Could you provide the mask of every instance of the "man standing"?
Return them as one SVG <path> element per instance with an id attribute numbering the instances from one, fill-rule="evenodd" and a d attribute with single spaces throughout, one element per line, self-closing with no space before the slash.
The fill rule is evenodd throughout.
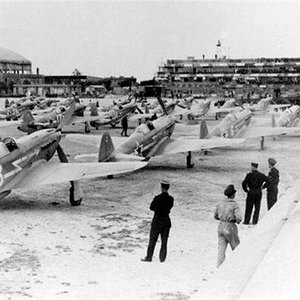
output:
<path id="1" fill-rule="evenodd" d="M 151 262 L 157 240 L 159 235 L 161 236 L 161 247 L 159 255 L 160 262 L 164 262 L 166 258 L 167 254 L 167 244 L 169 233 L 171 226 L 171 221 L 169 217 L 169 214 L 174 202 L 174 198 L 168 194 L 169 187 L 170 185 L 168 181 L 162 179 L 161 184 L 161 189 L 162 193 L 156 196 L 155 197 L 150 206 L 150 210 L 154 211 L 154 216 L 151 224 L 151 228 L 149 242 L 148 246 L 147 255 L 142 261 L 147 262 Z"/>
<path id="2" fill-rule="evenodd" d="M 214 218 L 220 221 L 218 228 L 218 257 L 217 268 L 224 262 L 226 250 L 228 243 L 230 244 L 232 251 L 238 246 L 240 242 L 238 234 L 238 229 L 235 223 L 239 224 L 242 220 L 240 209 L 238 203 L 234 200 L 236 191 L 232 184 L 228 185 L 224 191 L 226 198 L 218 203 L 214 214 Z"/>
<path id="3" fill-rule="evenodd" d="M 277 168 L 275 168 L 275 166 L 277 162 L 274 158 L 269 158 L 268 161 L 269 166 L 270 170 L 268 175 L 267 177 L 267 181 L 264 185 L 263 188 L 267 188 L 267 205 L 269 211 L 272 207 L 277 201 L 278 190 L 279 176 L 279 172 Z"/>
<path id="4" fill-rule="evenodd" d="M 242 186 L 243 190 L 247 193 L 246 204 L 244 224 L 249 224 L 253 208 L 254 206 L 254 212 L 252 222 L 254 225 L 257 224 L 259 217 L 261 201 L 263 184 L 267 182 L 267 177 L 262 173 L 257 170 L 259 164 L 255 163 L 251 163 L 251 172 L 247 174 L 243 182 L 242 181 Z"/>
<path id="5" fill-rule="evenodd" d="M 123 132 L 125 136 L 129 136 L 127 134 L 128 124 L 128 120 L 126 115 L 122 118 L 121 125 L 122 125 L 122 129 L 121 136 L 123 136 Z"/>

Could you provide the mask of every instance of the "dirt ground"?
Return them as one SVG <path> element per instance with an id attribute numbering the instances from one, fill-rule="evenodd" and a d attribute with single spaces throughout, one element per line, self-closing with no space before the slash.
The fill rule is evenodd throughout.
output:
<path id="1" fill-rule="evenodd" d="M 245 195 L 241 188 L 241 183 L 249 169 L 251 161 L 259 163 L 259 170 L 268 173 L 267 158 L 271 156 L 277 159 L 280 172 L 280 196 L 299 176 L 300 163 L 299 148 L 299 137 L 289 137 L 283 136 L 275 139 L 266 138 L 266 150 L 260 150 L 259 139 L 250 140 L 231 149 L 215 149 L 206 154 L 193 153 L 194 169 L 186 169 L 186 155 L 182 154 L 152 158 L 147 167 L 134 173 L 117 176 L 113 179 L 101 178 L 82 182 L 84 197 L 82 205 L 78 207 L 71 207 L 68 201 L 68 184 L 48 186 L 29 191 L 19 190 L 14 192 L 0 202 L 1 225 L 0 230 L 0 299 L 158 299 L 189 299 L 216 271 L 217 237 L 216 232 L 218 223 L 213 219 L 213 212 L 217 202 L 223 198 L 223 191 L 226 185 L 232 183 L 238 190 L 236 198 L 244 213 Z M 171 183 L 170 194 L 175 197 L 175 203 L 171 213 L 172 225 L 168 247 L 168 258 L 163 264 L 158 261 L 158 243 L 153 263 L 144 263 L 140 261 L 146 253 L 152 213 L 149 209 L 150 202 L 159 191 L 159 183 L 162 178 L 167 178 Z M 75 154 L 92 153 L 98 151 L 62 139 L 61 143 L 71 162 Z M 16 130 L 9 128 L 1 131 L 0 136 L 21 136 Z M 98 131 L 93 130 L 91 134 L 99 134 L 108 128 L 114 136 L 120 134 L 121 128 L 111 129 L 107 127 Z M 252 226 L 239 225 L 241 242 Z M 266 212 L 266 201 L 264 192 L 260 219 Z M 84 132 L 83 125 L 66 129 L 66 130 Z M 268 121 L 261 115 L 258 119 L 262 125 Z M 217 121 L 211 121 L 208 125 L 212 126 Z M 132 123 L 129 133 L 133 132 Z"/>

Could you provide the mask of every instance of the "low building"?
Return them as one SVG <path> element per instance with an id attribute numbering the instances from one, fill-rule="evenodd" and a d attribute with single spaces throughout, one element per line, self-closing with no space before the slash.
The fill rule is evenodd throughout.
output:
<path id="1" fill-rule="evenodd" d="M 24 84 L 28 85 L 33 84 L 39 84 L 44 82 L 44 76 L 40 75 L 37 68 L 37 74 L 32 74 L 32 65 L 31 61 L 17 53 L 8 49 L 4 48 L 0 48 L 0 95 L 13 95 L 14 85 L 17 84 Z"/>

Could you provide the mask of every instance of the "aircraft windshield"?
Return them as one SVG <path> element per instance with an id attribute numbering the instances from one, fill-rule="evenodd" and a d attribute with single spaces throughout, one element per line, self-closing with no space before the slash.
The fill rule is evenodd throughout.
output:
<path id="1" fill-rule="evenodd" d="M 3 141 L 5 145 L 9 151 L 10 152 L 14 151 L 14 150 L 18 149 L 18 146 L 16 142 L 13 138 L 9 137 L 8 137 L 3 140 Z"/>
<path id="2" fill-rule="evenodd" d="M 141 125 L 137 127 L 135 132 L 137 133 L 148 134 L 146 133 L 150 132 L 150 130 L 146 124 L 141 124 Z"/>
<path id="3" fill-rule="evenodd" d="M 149 120 L 146 124 L 142 124 L 136 128 L 135 132 L 140 133 L 146 134 L 151 131 L 155 129 L 155 128 L 152 122 L 150 121 Z"/>

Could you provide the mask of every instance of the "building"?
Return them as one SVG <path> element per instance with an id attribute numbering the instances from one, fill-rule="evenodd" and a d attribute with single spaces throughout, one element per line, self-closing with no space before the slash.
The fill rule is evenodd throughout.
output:
<path id="1" fill-rule="evenodd" d="M 0 95 L 13 95 L 14 85 L 17 84 L 39 84 L 44 82 L 44 76 L 39 75 L 39 71 L 37 68 L 37 74 L 32 74 L 32 65 L 31 61 L 17 53 L 5 48 L 0 48 Z"/>
<path id="2" fill-rule="evenodd" d="M 174 87 L 187 86 L 192 89 L 194 86 L 206 84 L 214 84 L 223 85 L 227 83 L 234 84 L 248 84 L 265 85 L 288 84 L 296 84 L 300 83 L 300 58 L 267 58 L 245 59 L 234 59 L 220 58 L 216 55 L 215 59 L 201 59 L 197 59 L 194 57 L 189 57 L 186 59 L 170 59 L 160 66 L 155 78 L 159 82 L 169 87 L 172 86 Z"/>
<path id="3" fill-rule="evenodd" d="M 4 48 L 0 48 L 0 96 L 25 96 L 29 90 L 31 94 L 50 97 L 61 96 L 69 96 L 73 93 L 76 93 L 82 97 L 87 96 L 103 97 L 103 94 L 107 91 L 111 91 L 117 93 L 127 93 L 132 87 L 136 85 L 136 78 L 132 77 L 122 77 L 124 76 L 102 78 L 94 76 L 82 75 L 76 68 L 72 75 L 40 75 L 38 67 L 35 74 L 32 73 L 32 65 L 31 61 L 17 53 Z M 91 90 L 87 87 L 94 86 Z M 101 94 L 99 91 L 101 86 Z"/>

